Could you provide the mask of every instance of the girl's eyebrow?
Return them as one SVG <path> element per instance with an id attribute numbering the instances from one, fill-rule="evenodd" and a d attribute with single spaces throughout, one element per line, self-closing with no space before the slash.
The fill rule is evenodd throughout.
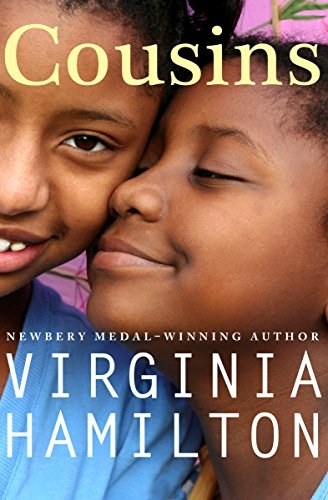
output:
<path id="1" fill-rule="evenodd" d="M 235 127 L 226 126 L 214 127 L 207 125 L 199 125 L 194 128 L 193 133 L 199 133 L 199 132 L 216 136 L 221 137 L 233 137 L 237 141 L 251 150 L 251 152 L 260 158 L 266 161 L 272 162 L 270 156 L 266 150 L 259 144 L 252 139 L 252 138 L 247 132 Z"/>
<path id="2" fill-rule="evenodd" d="M 60 111 L 57 115 L 57 119 L 63 119 L 67 118 L 75 120 L 100 121 L 105 121 L 110 122 L 119 126 L 132 129 L 135 129 L 136 127 L 135 123 L 129 118 L 118 113 L 113 111 L 107 111 L 93 109 L 75 108 L 70 108 Z"/>
<path id="3" fill-rule="evenodd" d="M 114 111 L 78 108 L 68 108 L 61 111 L 57 113 L 57 118 L 61 119 L 68 118 L 77 120 L 100 121 L 107 121 L 126 128 L 135 129 L 136 127 L 135 123 L 129 118 L 119 113 Z M 16 98 L 12 92 L 7 86 L 0 82 L 0 96 L 13 102 L 16 102 Z"/>

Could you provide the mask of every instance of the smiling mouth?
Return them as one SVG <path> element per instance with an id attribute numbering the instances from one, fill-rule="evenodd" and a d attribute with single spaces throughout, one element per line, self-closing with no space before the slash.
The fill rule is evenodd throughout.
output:
<path id="1" fill-rule="evenodd" d="M 131 245 L 120 240 L 104 238 L 100 243 L 98 251 L 92 261 L 92 267 L 100 269 L 127 268 L 165 268 L 172 267 L 172 265 L 147 254 Z"/>
<path id="2" fill-rule="evenodd" d="M 98 266 L 102 262 L 105 267 L 167 267 L 167 265 L 130 253 L 126 252 L 116 251 L 99 251 L 96 255 L 95 259 Z"/>
<path id="3" fill-rule="evenodd" d="M 22 239 L 9 238 L 0 237 L 0 274 L 7 273 L 17 272 L 27 267 L 35 262 L 40 257 L 47 245 L 50 239 L 43 239 L 34 235 L 25 234 L 17 235 L 17 237 Z"/>
<path id="4" fill-rule="evenodd" d="M 9 252 L 19 252 L 25 250 L 27 247 L 32 245 L 33 244 L 21 241 L 11 241 L 6 239 L 0 238 L 0 253 Z"/>

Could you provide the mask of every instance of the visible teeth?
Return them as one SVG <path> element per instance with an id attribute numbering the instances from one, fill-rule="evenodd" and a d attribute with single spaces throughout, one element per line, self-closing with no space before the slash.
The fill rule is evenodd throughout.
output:
<path id="1" fill-rule="evenodd" d="M 5 252 L 10 248 L 10 242 L 8 240 L 2 239 L 0 237 L 0 253 Z"/>
<path id="2" fill-rule="evenodd" d="M 5 239 L 1 238 L 0 239 L 0 253 L 3 253 L 9 250 L 11 250 L 13 252 L 18 252 L 24 250 L 28 245 L 22 242 L 11 242 Z"/>
<path id="3" fill-rule="evenodd" d="M 20 242 L 10 243 L 10 250 L 14 252 L 16 252 L 24 250 L 27 246 L 25 243 Z"/>

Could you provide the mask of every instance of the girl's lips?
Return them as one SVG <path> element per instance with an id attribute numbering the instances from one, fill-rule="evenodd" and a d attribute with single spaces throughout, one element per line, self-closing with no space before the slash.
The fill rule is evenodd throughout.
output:
<path id="1" fill-rule="evenodd" d="M 92 261 L 91 267 L 95 269 L 101 269 L 108 270 L 116 268 L 156 268 L 165 268 L 172 267 L 172 263 L 167 263 L 163 256 L 158 257 L 137 248 L 126 241 L 106 235 L 107 236 L 102 237 L 99 244 L 99 249 Z"/>
<path id="2" fill-rule="evenodd" d="M 0 240 L 7 240 L 10 242 L 21 242 L 29 244 L 34 244 L 36 245 L 42 243 L 48 239 L 47 237 L 38 235 L 34 233 L 25 230 L 18 227 L 12 227 L 9 226 L 5 227 L 0 227 Z"/>
<path id="3" fill-rule="evenodd" d="M 122 267 L 169 267 L 166 265 L 131 253 L 120 251 L 105 251 L 99 250 L 96 254 L 92 262 L 92 267 L 96 269 L 107 269 Z"/>
<path id="4" fill-rule="evenodd" d="M 46 245 L 47 241 L 43 241 L 43 242 L 35 244 L 29 244 L 25 249 L 18 251 L 10 251 L 0 252 L 0 273 L 8 273 L 18 271 L 32 264 L 39 256 L 43 250 Z"/>

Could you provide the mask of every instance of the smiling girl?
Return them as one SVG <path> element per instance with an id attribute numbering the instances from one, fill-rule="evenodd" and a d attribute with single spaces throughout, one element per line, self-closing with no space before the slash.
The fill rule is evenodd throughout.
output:
<path id="1" fill-rule="evenodd" d="M 240 78 L 240 57 L 233 47 L 226 55 L 223 75 L 230 85 L 218 87 L 205 85 L 211 66 L 205 68 L 202 81 L 193 87 L 180 91 L 165 114 L 141 162 L 140 174 L 115 190 L 110 207 L 115 220 L 102 237 L 90 271 L 92 290 L 89 308 L 90 319 L 101 329 L 147 331 L 152 340 L 136 348 L 150 351 L 161 369 L 179 385 L 182 355 L 188 364 L 187 385 L 180 392 L 187 392 L 202 424 L 223 499 L 264 498 L 302 499 L 327 497 L 327 478 L 318 486 L 327 471 L 327 400 L 324 395 L 328 385 L 327 370 L 328 330 L 327 173 L 328 47 L 318 45 L 318 57 L 312 59 L 322 70 L 322 78 L 314 85 L 300 88 L 287 84 L 290 70 L 302 82 L 308 79 L 308 71 L 293 67 L 288 56 L 293 43 L 270 40 L 278 56 L 278 75 L 282 86 L 263 86 L 266 76 L 266 58 L 260 50 L 252 58 L 252 73 L 255 85 L 234 86 Z M 187 332 L 214 332 L 224 332 L 213 340 L 188 340 Z M 276 332 L 295 332 L 294 340 L 277 341 Z M 238 341 L 221 341 L 224 335 L 229 339 L 233 332 L 239 332 Z M 185 332 L 185 336 L 168 338 L 165 332 Z M 252 46 L 261 40 L 248 39 L 241 42 Z M 221 425 L 224 414 L 228 428 Z M 304 55 L 310 60 L 312 55 L 304 50 Z M 273 334 L 263 338 L 261 332 Z"/>
<path id="2" fill-rule="evenodd" d="M 22 27 L 33 26 L 20 38 L 17 54 L 19 69 L 29 83 L 25 85 L 10 77 L 3 61 L 0 73 L 0 124 L 1 146 L 0 171 L 0 428 L 0 497 L 7 500 L 72 499 L 167 499 L 180 491 L 180 485 L 193 463 L 191 458 L 172 459 L 172 418 L 175 410 L 181 414 L 180 442 L 198 446 L 201 430 L 193 425 L 195 418 L 186 402 L 172 399 L 172 383 L 159 376 L 157 399 L 135 396 L 129 388 L 130 353 L 116 343 L 94 343 L 91 327 L 80 312 L 65 305 L 57 294 L 34 280 L 39 274 L 72 258 L 84 250 L 99 233 L 107 218 L 108 199 L 115 187 L 130 176 L 143 151 L 165 93 L 164 87 L 152 89 L 124 84 L 122 77 L 120 53 L 114 48 L 123 44 L 132 44 L 134 48 L 132 71 L 137 75 L 144 72 L 146 63 L 141 47 L 155 42 L 159 47 L 159 64 L 163 75 L 170 74 L 170 49 L 192 33 L 185 3 L 179 0 L 107 1 L 100 0 L 24 1 L 1 2 L 0 54 L 6 54 L 7 40 Z M 109 60 L 109 75 L 96 85 L 84 86 L 73 81 L 67 71 L 67 58 L 74 48 L 85 44 L 102 47 Z M 79 74 L 82 81 L 92 81 L 98 70 L 98 61 L 93 51 L 86 48 L 79 55 Z M 222 13 L 228 38 L 234 25 L 241 2 L 229 0 L 217 6 L 217 12 Z M 136 415 L 153 414 L 145 445 L 152 450 L 151 460 L 138 448 L 141 430 Z M 147 393 L 147 381 L 152 372 L 145 360 L 136 365 L 137 392 Z M 47 79 L 54 69 L 54 60 L 60 69 L 60 84 L 31 85 Z M 60 43 L 56 44 L 41 25 L 60 32 Z M 96 388 L 90 389 L 90 359 L 96 359 L 93 371 Z M 110 450 L 108 433 L 115 417 L 114 445 Z M 16 62 L 6 59 L 7 69 Z"/>

